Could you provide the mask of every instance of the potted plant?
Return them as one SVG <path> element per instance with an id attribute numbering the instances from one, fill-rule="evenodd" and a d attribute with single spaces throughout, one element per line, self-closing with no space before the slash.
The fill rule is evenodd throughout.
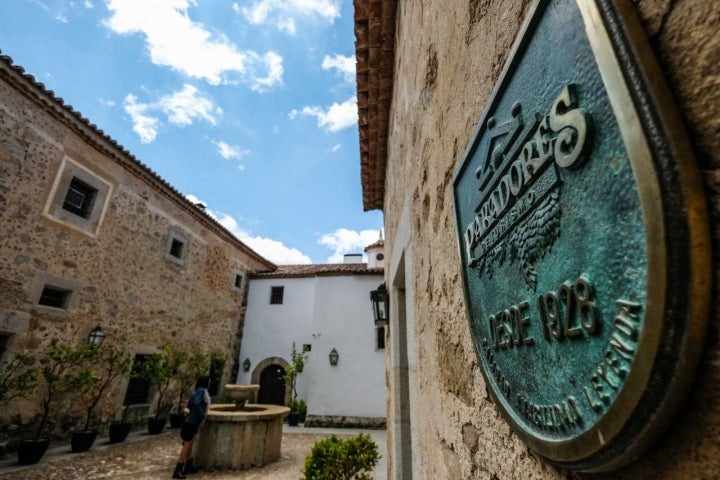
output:
<path id="1" fill-rule="evenodd" d="M 192 353 L 184 355 L 184 360 L 181 364 L 177 376 L 177 387 L 178 393 L 176 406 L 174 410 L 170 415 L 170 420 L 171 428 L 177 428 L 181 427 L 185 419 L 184 404 L 198 377 L 208 371 L 210 362 L 208 357 L 197 344 Z"/>
<path id="2" fill-rule="evenodd" d="M 291 362 L 286 369 L 282 377 L 286 385 L 290 385 L 291 393 L 291 399 L 288 405 L 290 412 L 288 416 L 288 424 L 292 426 L 297 426 L 300 420 L 302 407 L 305 403 L 303 400 L 298 400 L 296 387 L 297 375 L 303 370 L 305 362 L 308 360 L 308 354 L 305 352 L 297 352 L 295 343 L 292 343 Z"/>
<path id="3" fill-rule="evenodd" d="M 21 441 L 18 450 L 18 463 L 22 465 L 30 465 L 38 462 L 46 452 L 52 435 L 42 436 L 50 418 L 52 410 L 58 397 L 68 385 L 74 373 L 74 368 L 80 363 L 82 356 L 82 348 L 76 348 L 69 344 L 60 342 L 57 338 L 53 338 L 48 348 L 40 359 L 40 376 L 43 381 L 42 414 L 36 430 L 34 439 Z"/>
<path id="4" fill-rule="evenodd" d="M 70 384 L 73 390 L 81 395 L 86 409 L 86 414 L 84 428 L 73 432 L 71 443 L 72 452 L 82 452 L 90 449 L 98 433 L 98 429 L 90 429 L 90 424 L 93 412 L 108 388 L 116 379 L 127 374 L 131 366 L 131 355 L 121 352 L 117 347 L 105 345 L 102 349 L 88 344 L 82 353 L 82 359 L 84 364 L 71 379 Z"/>
<path id="5" fill-rule="evenodd" d="M 18 397 L 25 397 L 34 391 L 38 385 L 38 370 L 32 367 L 35 361 L 34 357 L 26 352 L 17 352 L 10 359 L 0 364 L 0 404 L 6 405 L 12 399 Z"/>
<path id="6" fill-rule="evenodd" d="M 157 402 L 154 416 L 148 418 L 148 433 L 152 435 L 161 433 L 164 428 L 167 419 L 165 415 L 168 409 L 166 405 L 163 401 L 174 379 L 178 373 L 182 359 L 178 350 L 167 344 L 159 347 L 162 353 L 159 352 L 148 355 L 145 360 L 140 366 L 137 373 L 138 377 L 146 380 L 157 389 Z"/>

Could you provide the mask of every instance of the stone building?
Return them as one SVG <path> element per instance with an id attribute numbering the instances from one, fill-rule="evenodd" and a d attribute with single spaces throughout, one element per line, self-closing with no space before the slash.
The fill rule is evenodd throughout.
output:
<path id="1" fill-rule="evenodd" d="M 541 31 L 542 22 L 526 24 L 536 8 L 562 2 L 554 11 L 559 19 L 575 9 L 575 2 L 450 0 L 433 2 L 403 2 L 392 0 L 354 0 L 361 168 L 365 210 L 382 209 L 385 223 L 385 279 L 390 291 L 391 304 L 387 358 L 389 479 L 539 479 L 586 478 L 585 473 L 571 473 L 540 455 L 511 424 L 523 421 L 503 414 L 503 391 L 494 391 L 492 382 L 502 383 L 493 370 L 483 372 L 481 358 L 498 359 L 502 353 L 477 353 L 473 336 L 464 287 L 465 239 L 455 222 L 461 205 L 454 196 L 454 185 L 462 176 L 463 160 L 495 122 L 479 123 L 521 67 L 505 62 L 539 43 L 538 37 L 528 35 L 526 43 L 515 43 L 525 31 Z M 708 227 L 715 248 L 720 237 L 718 218 L 720 199 L 720 138 L 718 134 L 720 71 L 718 65 L 720 10 L 714 2 L 636 0 L 620 2 L 577 1 L 585 11 L 615 5 L 639 18 L 639 24 L 604 21 L 574 30 L 569 24 L 555 31 L 564 42 L 581 42 L 591 28 L 628 28 L 646 40 L 625 51 L 619 62 L 635 57 L 640 64 L 655 57 L 661 68 L 650 75 L 628 74 L 626 80 L 641 86 L 633 98 L 644 98 L 645 82 L 665 80 L 672 95 L 661 98 L 656 112 L 667 110 L 674 100 L 694 153 L 702 185 L 686 189 L 705 194 L 709 219 L 703 218 L 702 205 L 696 209 L 698 229 Z M 667 275 L 671 279 L 691 268 L 713 275 L 700 286 L 704 294 L 686 295 L 684 285 L 667 295 L 700 311 L 690 322 L 705 322 L 704 303 L 710 298 L 708 327 L 686 342 L 684 351 L 669 356 L 674 361 L 691 365 L 679 381 L 685 384 L 673 411 L 659 421 L 646 411 L 623 406 L 631 424 L 641 417 L 656 428 L 655 436 L 608 473 L 597 473 L 588 479 L 707 479 L 720 477 L 720 412 L 718 405 L 720 378 L 717 265 L 710 274 L 711 256 L 705 255 L 704 264 L 682 265 Z M 529 104 L 533 99 L 522 94 L 541 89 L 552 67 L 549 59 L 525 84 L 518 97 Z M 549 57 L 564 52 L 580 65 L 594 56 L 582 56 L 559 41 L 547 49 Z M 676 381 L 670 369 L 643 393 L 651 394 Z M 661 197 L 666 209 L 687 212 L 667 190 Z M 604 139 L 604 119 L 598 119 L 592 132 L 598 146 Z M 507 117 L 532 114 L 523 103 L 523 109 L 507 106 Z M 566 425 L 554 424 L 548 436 L 561 435 Z M 577 205 L 567 204 L 561 214 L 571 217 Z M 630 375 L 643 365 L 629 364 L 623 372 Z M 522 327 L 536 320 L 516 316 Z M 677 162 L 683 166 L 691 155 L 679 155 Z M 639 280 L 655 282 L 657 277 L 638 275 Z M 597 430 L 599 441 L 615 442 Z M 616 326 L 623 322 L 622 310 L 614 320 Z M 509 328 L 499 326 L 496 335 L 506 334 Z M 536 421 L 538 409 L 533 407 L 529 418 Z M 600 228 L 604 219 L 589 217 Z M 653 243 L 638 243 L 644 248 L 657 248 Z M 578 249 L 567 257 L 583 255 Z M 619 109 L 635 102 L 620 102 Z M 480 229 L 468 233 L 470 240 Z M 603 404 L 592 404 L 600 412 Z"/>
<path id="2" fill-rule="evenodd" d="M 247 312 L 238 362 L 245 365 L 238 375 L 237 384 L 260 384 L 259 403 L 288 404 L 291 398 L 290 386 L 283 383 L 278 372 L 284 372 L 291 363 L 292 346 L 307 355 L 307 361 L 296 381 L 297 398 L 307 403 L 306 426 L 385 428 L 385 327 L 375 325 L 369 294 L 382 283 L 383 265 L 383 244 L 381 240 L 366 248 L 369 263 L 361 263 L 362 255 L 346 255 L 344 264 L 283 265 L 271 272 L 250 275 Z M 336 365 L 331 364 L 330 354 L 335 355 Z"/>
<path id="3" fill-rule="evenodd" d="M 273 270 L 277 267 L 248 247 L 123 148 L 6 57 L 1 56 L 0 69 L 0 346 L 9 351 L 42 352 L 52 337 L 69 342 L 83 341 L 97 325 L 106 333 L 105 343 L 112 343 L 137 356 L 156 351 L 158 346 L 167 343 L 182 348 L 192 348 L 196 341 L 204 350 L 221 352 L 227 360 L 221 380 L 231 378 L 244 318 L 248 276 L 253 272 Z M 3 416 L 21 414 L 21 422 L 29 421 L 40 406 L 34 397 L 3 410 Z M 147 408 L 153 393 L 143 389 L 128 401 L 126 382 L 114 391 L 118 409 L 124 400 Z"/>

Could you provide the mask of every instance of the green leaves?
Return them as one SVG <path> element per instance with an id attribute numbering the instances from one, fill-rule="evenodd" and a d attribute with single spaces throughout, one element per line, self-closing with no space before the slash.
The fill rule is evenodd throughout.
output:
<path id="1" fill-rule="evenodd" d="M 377 446 L 367 434 L 361 433 L 350 439 L 342 440 L 333 435 L 326 439 L 315 443 L 310 454 L 306 459 L 303 471 L 303 480 L 372 480 L 372 470 L 379 461 L 380 457 Z"/>
<path id="2" fill-rule="evenodd" d="M 0 364 L 0 402 L 6 402 L 16 397 L 25 397 L 31 393 L 37 388 L 39 373 L 37 369 L 32 367 L 35 362 L 34 357 L 26 352 L 18 352 L 13 355 L 11 359 Z"/>

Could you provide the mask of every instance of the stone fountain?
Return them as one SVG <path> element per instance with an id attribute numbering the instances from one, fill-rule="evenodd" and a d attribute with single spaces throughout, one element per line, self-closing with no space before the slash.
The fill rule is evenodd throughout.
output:
<path id="1" fill-rule="evenodd" d="M 194 461 L 198 467 L 209 470 L 224 469 L 244 469 L 266 465 L 280 458 L 283 420 L 289 414 L 289 408 L 283 406 L 249 403 L 250 399 L 255 402 L 260 385 L 225 385 L 225 396 L 235 403 L 211 405 L 198 437 Z"/>

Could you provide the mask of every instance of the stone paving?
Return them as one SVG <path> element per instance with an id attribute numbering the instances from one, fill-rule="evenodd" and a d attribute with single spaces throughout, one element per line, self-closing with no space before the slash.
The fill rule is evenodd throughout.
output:
<path id="1" fill-rule="evenodd" d="M 159 435 L 151 436 L 140 433 L 133 434 L 122 444 L 109 444 L 106 439 L 99 439 L 89 452 L 78 454 L 70 452 L 69 445 L 55 448 L 48 452 L 38 465 L 26 467 L 18 467 L 16 459 L 7 459 L 0 461 L 0 480 L 88 479 L 170 479 L 182 444 L 177 430 L 169 430 Z M 314 443 L 336 433 L 339 437 L 354 436 L 358 430 L 324 430 L 297 428 L 290 428 L 286 426 L 283 433 L 281 460 L 262 467 L 238 471 L 201 472 L 187 477 L 193 480 L 297 480 L 301 478 L 305 458 L 309 454 Z M 385 431 L 367 431 L 378 445 L 383 458 L 375 473 L 375 480 L 385 479 Z"/>

